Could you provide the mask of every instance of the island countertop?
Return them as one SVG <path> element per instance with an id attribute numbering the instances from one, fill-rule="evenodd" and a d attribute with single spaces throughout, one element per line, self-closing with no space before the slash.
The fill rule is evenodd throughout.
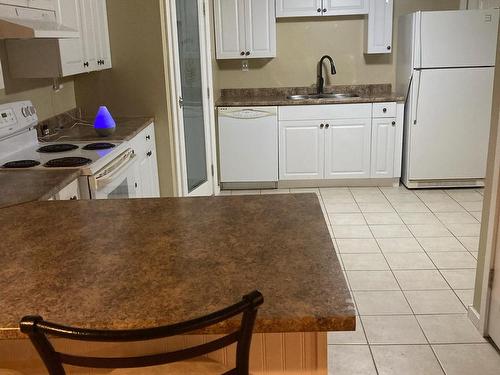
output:
<path id="1" fill-rule="evenodd" d="M 258 314 L 255 332 L 318 332 L 355 329 L 355 310 L 325 222 L 317 196 L 313 194 L 284 195 L 92 201 L 59 201 L 30 203 L 0 210 L 0 225 L 2 229 L 0 280 L 0 339 L 22 338 L 17 324 L 23 315 L 38 314 L 50 321 L 81 327 L 109 329 L 130 329 L 169 324 L 204 315 L 240 300 L 241 296 L 255 289 L 263 293 L 265 301 Z M 215 327 L 203 333 L 225 333 L 233 327 L 231 323 Z M 49 228 L 36 224 L 50 222 Z"/>
<path id="2" fill-rule="evenodd" d="M 79 177 L 81 173 L 79 169 L 64 169 L 62 170 L 0 170 L 0 209 L 10 206 L 29 202 L 47 200 L 49 199 L 70 183 Z"/>

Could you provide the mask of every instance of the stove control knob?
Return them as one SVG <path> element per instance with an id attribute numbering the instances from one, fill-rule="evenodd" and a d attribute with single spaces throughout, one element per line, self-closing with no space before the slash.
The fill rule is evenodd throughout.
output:
<path id="1" fill-rule="evenodd" d="M 36 113 L 36 108 L 34 106 L 30 106 L 30 110 L 32 115 L 35 115 Z"/>
<path id="2" fill-rule="evenodd" d="M 22 107 L 21 110 L 23 117 L 25 117 L 25 119 L 28 115 L 26 111 L 26 107 Z"/>

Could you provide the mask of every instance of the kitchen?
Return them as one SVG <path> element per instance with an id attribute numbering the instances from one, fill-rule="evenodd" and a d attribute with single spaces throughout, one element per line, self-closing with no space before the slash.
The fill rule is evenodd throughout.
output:
<path id="1" fill-rule="evenodd" d="M 220 21 L 246 20 L 242 7 L 230 17 L 213 11 L 221 4 L 231 10 L 232 2 L 197 2 L 198 8 L 187 2 L 185 7 L 162 1 L 107 1 L 110 50 L 89 63 L 93 72 L 67 76 L 61 70 L 51 48 L 16 47 L 20 40 L 6 41 L 0 52 L 6 88 L 1 103 L 31 100 L 33 104 L 22 103 L 15 118 L 31 118 L 31 122 L 21 124 L 14 137 L 31 143 L 22 159 L 49 162 L 36 151 L 43 146 L 61 142 L 78 146 L 76 157 L 82 157 L 85 145 L 103 142 L 115 145 L 98 160 L 88 165 L 71 192 L 60 191 L 71 178 L 67 169 L 50 171 L 55 177 L 44 178 L 47 168 L 2 173 L 29 173 L 51 185 L 44 193 L 34 185 L 2 177 L 0 181 L 16 202 L 5 204 L 13 215 L 25 215 L 31 206 L 37 219 L 49 217 L 33 206 L 18 205 L 23 188 L 29 190 L 26 203 L 40 200 L 82 198 L 77 204 L 82 213 L 101 212 L 97 202 L 85 203 L 96 192 L 91 189 L 114 174 L 118 188 L 127 179 L 126 197 L 208 196 L 214 194 L 239 202 L 242 210 L 251 199 L 281 200 L 281 194 L 264 197 L 268 193 L 317 193 L 339 261 L 330 259 L 333 275 L 341 266 L 359 311 L 355 333 L 331 333 L 319 336 L 329 353 L 316 353 L 319 364 L 333 373 L 388 373 L 391 366 L 406 374 L 418 363 L 425 364 L 414 373 L 457 373 L 460 361 L 451 354 L 459 351 L 463 358 L 482 358 L 483 372 L 498 370 L 498 358 L 481 335 L 486 335 L 488 290 L 478 282 L 472 310 L 475 267 L 479 263 L 477 279 L 489 278 L 482 268 L 493 261 L 494 231 L 490 230 L 497 222 L 494 209 L 481 212 L 482 200 L 494 202 L 494 195 L 482 189 L 482 177 L 460 190 L 437 185 L 435 190 L 408 190 L 398 183 L 405 170 L 404 153 L 405 93 L 398 90 L 396 72 L 402 39 L 398 35 L 400 16 L 418 11 L 445 11 L 496 5 L 469 1 L 382 1 L 385 12 L 375 14 L 384 21 L 383 42 L 375 47 L 368 6 L 335 14 L 335 1 L 302 14 L 285 13 L 288 2 L 257 2 L 268 5 L 266 16 L 257 18 L 265 35 L 273 35 L 272 29 L 265 29 L 268 20 L 275 20 L 275 44 L 255 60 L 252 55 L 259 46 L 232 49 L 226 57 L 220 55 L 221 40 L 234 47 L 234 33 L 220 34 Z M 488 141 L 482 132 L 472 132 L 474 140 L 457 135 L 457 140 L 481 143 L 482 154 L 464 148 L 456 169 L 467 172 L 463 161 L 480 154 L 468 170 L 486 164 Z M 110 110 L 117 131 L 110 137 L 102 139 L 92 130 L 98 108 L 104 105 Z M 485 123 L 489 98 L 470 83 L 474 113 L 461 112 L 465 123 L 472 118 Z M 233 124 L 242 117 L 265 133 L 273 123 L 277 130 L 262 137 L 251 131 L 238 140 L 241 134 L 231 134 Z M 277 364 L 271 357 L 263 367 L 271 370 L 271 362 L 284 370 L 295 368 L 293 358 L 302 358 L 298 368 L 309 362 L 300 355 L 292 355 L 295 346 L 290 343 L 289 363 Z M 145 213 L 135 202 L 126 210 L 136 210 L 144 221 L 163 207 L 152 200 Z M 324 94 L 344 94 L 328 98 L 301 97 L 289 100 L 287 96 L 317 94 L 318 75 L 325 80 Z M 125 166 L 132 160 L 136 170 L 124 178 L 112 164 L 123 155 Z M 432 337 L 432 331 L 442 332 L 447 325 L 464 334 L 447 339 Z M 257 160 L 273 178 L 240 180 L 261 169 L 254 167 Z M 396 309 L 376 311 L 376 296 L 397 303 Z M 27 61 L 44 61 L 39 66 L 12 64 L 13 56 L 28 56 Z M 200 15 L 194 32 L 200 34 L 200 48 L 194 48 L 189 33 Z M 28 226 L 5 242 L 12 245 L 30 231 Z M 104 232 L 101 239 L 108 246 L 118 239 Z M 326 55 L 333 57 L 333 66 L 325 57 L 322 72 L 317 70 L 319 60 Z M 120 212 L 112 201 L 102 203 L 111 212 Z M 482 251 L 478 254 L 479 225 L 487 219 L 481 230 Z M 458 94 L 452 107 L 461 108 L 464 98 Z M 428 85 L 423 72 L 420 87 L 423 93 Z M 440 298 L 442 306 L 429 306 L 431 299 Z M 60 223 L 68 234 L 83 235 Z M 491 187 L 495 177 L 490 166 L 488 170 Z M 419 103 L 427 115 L 429 102 Z M 247 159 L 237 155 L 243 151 L 253 156 Z M 433 160 L 447 159 L 437 151 Z M 59 314 L 68 323 L 79 321 Z M 314 353 L 308 345 L 299 352 Z M 13 77 L 20 74 L 32 74 L 30 78 Z M 339 152 L 345 144 L 351 153 Z M 258 154 L 251 142 L 259 142 Z M 173 23 L 174 15 L 184 22 Z M 168 242 L 168 235 L 156 239 Z M 175 49 L 176 40 L 185 41 Z M 137 246 L 130 235 L 131 248 Z M 389 331 L 386 338 L 378 331 Z M 38 122 L 38 134 L 32 132 Z M 251 110 L 233 109 L 250 106 Z"/>

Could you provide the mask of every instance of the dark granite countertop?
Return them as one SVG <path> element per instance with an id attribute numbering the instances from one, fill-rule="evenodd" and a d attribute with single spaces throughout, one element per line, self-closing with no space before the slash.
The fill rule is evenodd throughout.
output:
<path id="1" fill-rule="evenodd" d="M 66 186 L 79 177 L 81 171 L 77 169 L 66 169 L 64 170 L 0 170 L 0 209 L 10 206 L 25 203 L 36 201 L 48 200 Z"/>
<path id="2" fill-rule="evenodd" d="M 398 95 L 393 92 L 391 84 L 376 84 L 374 85 L 353 85 L 331 86 L 325 88 L 325 93 L 356 93 L 359 97 L 289 100 L 286 96 L 301 94 L 312 94 L 316 93 L 316 87 L 296 87 L 274 88 L 248 89 L 225 89 L 221 90 L 221 97 L 216 101 L 216 105 L 220 107 L 243 106 L 282 106 L 305 105 L 342 104 L 385 102 L 399 102 L 404 101 L 404 97 Z"/>
<path id="3" fill-rule="evenodd" d="M 74 121 L 69 123 L 62 129 L 50 136 L 44 137 L 44 141 L 51 142 L 62 140 L 71 141 L 79 141 L 83 142 L 88 141 L 128 141 L 135 137 L 142 130 L 154 122 L 154 119 L 150 117 L 139 117 L 135 118 L 119 118 L 115 119 L 116 123 L 116 130 L 114 134 L 108 137 L 101 137 L 97 135 L 92 126 L 80 125 L 73 126 Z"/>
<path id="4" fill-rule="evenodd" d="M 17 327 L 21 316 L 38 313 L 48 320 L 66 324 L 91 328 L 118 329 L 146 327 L 173 323 L 206 314 L 236 302 L 247 292 L 258 288 L 264 295 L 265 302 L 258 314 L 255 332 L 299 332 L 355 330 L 355 310 L 316 195 L 312 194 L 289 195 L 90 201 L 57 201 L 30 203 L 0 210 L 0 225 L 2 232 L 0 279 L 0 339 L 22 337 Z M 233 327 L 231 323 L 213 329 L 205 333 L 225 333 Z M 32 224 L 50 222 L 51 229 Z"/>

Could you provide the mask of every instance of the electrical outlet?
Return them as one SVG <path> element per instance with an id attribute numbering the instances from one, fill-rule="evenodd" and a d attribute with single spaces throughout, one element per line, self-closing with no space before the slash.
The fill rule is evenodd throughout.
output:
<path id="1" fill-rule="evenodd" d="M 244 72 L 248 72 L 249 70 L 249 64 L 248 60 L 242 60 L 242 71 Z"/>

